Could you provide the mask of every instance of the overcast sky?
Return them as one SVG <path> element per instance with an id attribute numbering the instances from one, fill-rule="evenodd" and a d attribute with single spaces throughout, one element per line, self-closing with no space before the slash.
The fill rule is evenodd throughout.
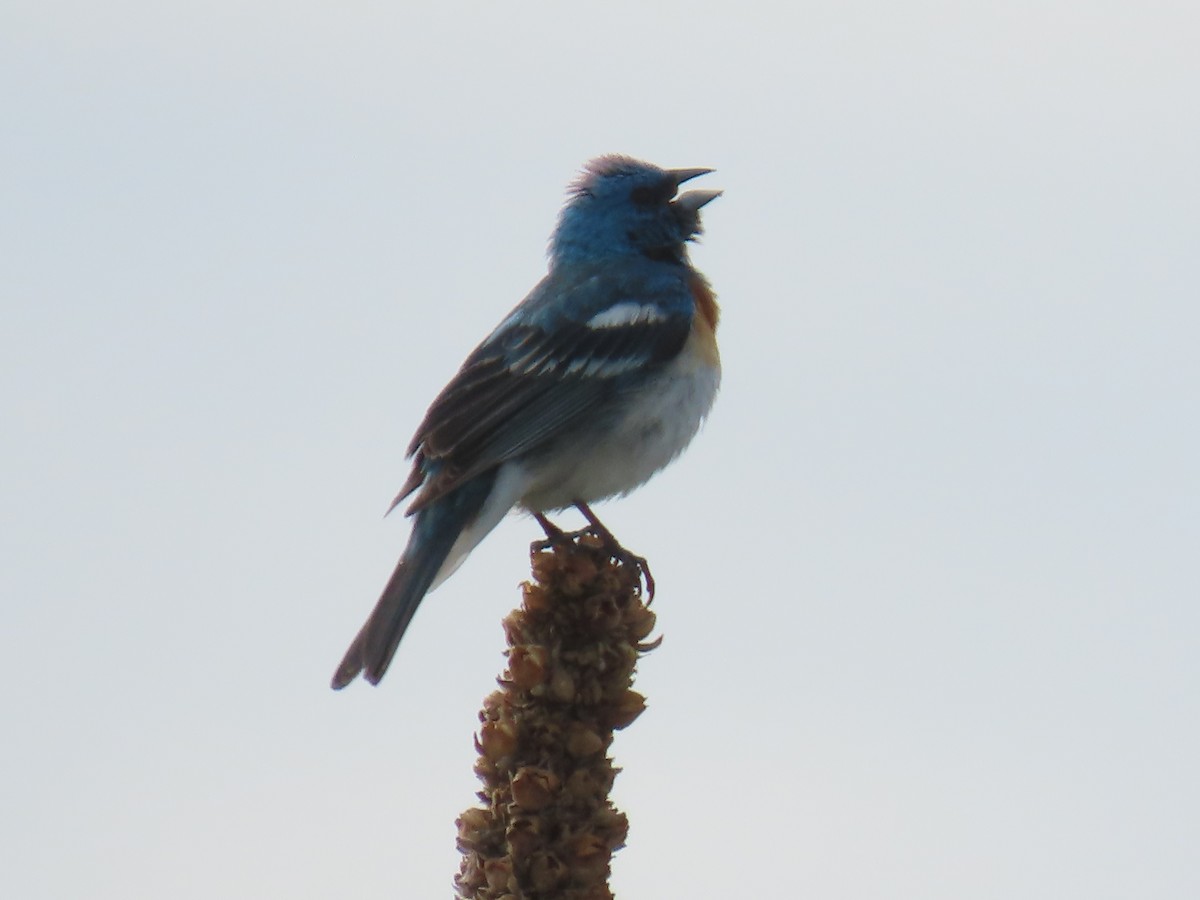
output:
<path id="1" fill-rule="evenodd" d="M 503 666 L 500 620 L 518 600 L 535 523 L 509 519 L 421 609 L 383 686 L 331 693 L 327 680 L 391 570 L 409 523 L 380 516 L 408 472 L 402 453 L 426 406 L 466 354 L 537 280 L 564 188 L 590 156 L 621 151 L 667 166 L 712 166 L 706 235 L 692 256 L 720 293 L 725 381 L 712 418 L 687 456 L 634 496 L 601 508 L 608 526 L 653 564 L 662 647 L 640 665 L 649 711 L 616 741 L 617 802 L 631 817 L 630 845 L 616 857 L 613 886 L 621 898 L 787 897 L 938 900 L 1191 899 L 1200 896 L 1200 592 L 1198 287 L 1200 283 L 1200 13 L 1187 2 L 493 3 L 5 2 L 0 10 L 0 417 L 0 720 L 0 893 L 23 900 L 447 897 L 457 864 L 453 819 L 472 802 L 475 712 Z"/>

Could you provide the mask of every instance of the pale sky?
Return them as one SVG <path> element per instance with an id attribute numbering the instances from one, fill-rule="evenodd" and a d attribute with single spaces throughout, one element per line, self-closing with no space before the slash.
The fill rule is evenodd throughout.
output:
<path id="1" fill-rule="evenodd" d="M 474 800 L 472 736 L 479 704 L 503 666 L 500 619 L 517 603 L 535 523 L 511 518 L 421 608 L 382 687 L 330 692 L 327 680 L 391 570 L 409 523 L 380 516 L 408 471 L 402 453 L 425 408 L 465 355 L 544 273 L 544 249 L 566 186 L 589 156 L 621 151 L 670 167 L 712 166 L 706 235 L 692 256 L 720 294 L 725 381 L 712 418 L 686 457 L 635 495 L 600 508 L 609 527 L 653 564 L 662 647 L 640 665 L 649 711 L 616 741 L 617 801 L 632 823 L 612 881 L 619 897 L 983 900 L 1191 900 L 1200 895 L 1200 518 L 1199 514 L 1200 12 L 1189 2 L 422 4 L 5 0 L 0 12 L 0 415 L 0 616 L 0 894 L 25 900 L 447 897 L 458 862 L 453 819 Z"/>

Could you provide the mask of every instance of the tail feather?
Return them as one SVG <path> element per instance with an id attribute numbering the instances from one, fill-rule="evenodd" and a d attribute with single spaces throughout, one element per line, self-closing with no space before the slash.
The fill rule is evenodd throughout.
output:
<path id="1" fill-rule="evenodd" d="M 494 471 L 477 476 L 418 513 L 408 545 L 368 619 L 355 637 L 333 677 L 331 684 L 334 689 L 346 687 L 360 672 L 371 684 L 377 684 L 384 675 L 417 608 L 435 580 L 461 533 L 480 513 L 495 481 Z"/>

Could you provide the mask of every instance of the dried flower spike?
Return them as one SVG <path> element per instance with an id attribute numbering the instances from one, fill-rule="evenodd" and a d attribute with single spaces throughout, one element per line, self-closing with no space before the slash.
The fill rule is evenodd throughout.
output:
<path id="1" fill-rule="evenodd" d="M 468 810 L 458 820 L 458 846 L 464 857 L 455 883 L 458 896 L 470 900 L 602 900 L 613 897 L 607 885 L 612 853 L 625 844 L 628 822 L 608 798 L 617 771 L 607 753 L 615 730 L 631 724 L 645 708 L 645 699 L 631 688 L 635 666 L 655 619 L 644 604 L 651 583 L 643 561 L 618 548 L 608 534 L 557 532 L 531 549 L 533 581 L 523 586 L 523 605 L 504 619 L 509 661 L 498 691 L 485 699 L 477 745 L 482 807 Z"/>

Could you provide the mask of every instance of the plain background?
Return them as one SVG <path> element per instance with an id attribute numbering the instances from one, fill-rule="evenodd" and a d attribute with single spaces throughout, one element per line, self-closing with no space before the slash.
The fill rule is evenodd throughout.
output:
<path id="1" fill-rule="evenodd" d="M 0 281 L 2 320 L 0 891 L 10 898 L 446 897 L 457 865 L 453 819 L 472 802 L 475 712 L 502 666 L 500 619 L 517 601 L 534 523 L 510 519 L 421 610 L 383 687 L 330 692 L 326 681 L 392 568 L 408 523 L 379 516 L 408 471 L 401 453 L 427 404 L 469 351 L 544 272 L 543 251 L 566 185 L 589 156 L 622 151 L 668 166 L 714 166 L 700 186 L 725 188 L 692 255 L 723 300 L 724 389 L 706 429 L 684 459 L 634 496 L 601 509 L 609 526 L 654 564 L 663 646 L 640 665 L 650 710 L 616 741 L 617 799 L 633 826 L 612 881 L 620 897 L 1021 898 L 1193 898 L 1200 895 L 1200 677 L 1197 299 L 1200 280 L 1200 16 L 1191 2 L 490 3 L 4 2 L 0 10 Z"/>

